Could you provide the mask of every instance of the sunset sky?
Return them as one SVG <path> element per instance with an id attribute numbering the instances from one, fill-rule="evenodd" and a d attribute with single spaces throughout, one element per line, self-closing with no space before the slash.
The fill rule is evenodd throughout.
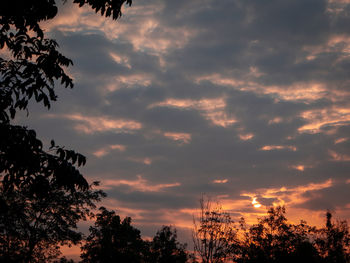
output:
<path id="1" fill-rule="evenodd" d="M 330 208 L 337 218 L 350 219 L 350 1 L 342 0 L 147 0 L 134 0 L 132 6 L 123 8 L 123 17 L 118 21 L 103 18 L 86 8 L 79 8 L 68 2 L 60 7 L 58 16 L 49 23 L 44 24 L 47 34 L 58 41 L 61 51 L 75 63 L 67 70 L 76 83 L 73 90 L 57 87 L 59 98 L 49 112 L 40 105 L 31 104 L 29 118 L 24 115 L 17 121 L 35 129 L 47 146 L 52 138 L 56 143 L 78 151 L 87 156 L 87 165 L 81 170 L 89 180 L 99 180 L 108 197 L 101 204 L 124 216 L 131 216 L 136 227 L 140 228 L 144 237 L 151 236 L 164 224 L 174 224 L 179 230 L 179 238 L 188 242 L 193 214 L 198 207 L 201 195 L 206 194 L 218 200 L 235 218 L 242 215 L 251 220 L 264 213 L 267 207 L 274 205 L 285 205 L 290 219 L 296 222 L 302 218 L 313 224 L 322 223 L 325 211 Z"/>

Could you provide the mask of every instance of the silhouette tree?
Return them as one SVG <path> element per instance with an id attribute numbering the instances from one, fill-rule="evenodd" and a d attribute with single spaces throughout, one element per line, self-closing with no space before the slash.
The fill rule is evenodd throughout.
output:
<path id="1" fill-rule="evenodd" d="M 188 256 L 186 250 L 186 244 L 182 244 L 177 241 L 177 232 L 175 228 L 174 230 L 169 226 L 163 226 L 156 234 L 153 239 L 149 244 L 150 250 L 149 257 L 146 262 L 163 263 L 183 263 L 187 262 Z"/>
<path id="2" fill-rule="evenodd" d="M 64 68 L 72 64 L 72 61 L 61 54 L 57 49 L 58 45 L 55 40 L 46 38 L 44 32 L 39 23 L 45 20 L 53 19 L 56 15 L 58 11 L 55 0 L 6 0 L 0 2 L 0 48 L 6 56 L 2 55 L 0 59 L 0 72 L 1 76 L 0 87 L 0 119 L 1 123 L 8 122 L 10 118 L 14 118 L 17 109 L 26 110 L 30 99 L 34 98 L 36 102 L 42 102 L 46 107 L 50 108 L 50 102 L 56 100 L 57 98 L 54 88 L 56 80 L 60 81 L 65 87 L 73 87 L 72 79 L 65 73 Z M 124 3 L 131 5 L 132 0 L 74 0 L 73 2 L 81 6 L 88 5 L 94 10 L 104 16 L 116 19 L 121 16 L 121 8 Z M 63 3 L 67 0 L 61 0 Z"/>
<path id="3" fill-rule="evenodd" d="M 60 181 L 59 175 L 48 175 L 44 172 L 37 174 L 25 183 L 8 185 L 3 182 L 0 186 L 0 262 L 47 262 L 55 258 L 60 254 L 59 249 L 59 245 L 76 244 L 81 240 L 82 235 L 77 229 L 77 221 L 83 220 L 92 215 L 90 209 L 95 208 L 95 202 L 99 201 L 101 197 L 105 196 L 102 191 L 97 191 L 92 189 L 92 185 L 98 185 L 97 181 L 90 186 L 82 187 L 67 188 L 65 184 Z"/>
<path id="4" fill-rule="evenodd" d="M 81 258 L 83 259 L 81 263 L 96 263 L 119 262 L 143 262 L 144 254 L 146 248 L 146 244 L 141 238 L 139 230 L 131 226 L 131 218 L 127 217 L 121 221 L 120 217 L 113 211 L 109 211 L 102 206 L 95 222 L 94 227 L 90 227 L 90 234 L 86 240 L 86 244 L 81 248 L 82 250 Z"/>
<path id="5" fill-rule="evenodd" d="M 28 102 L 33 99 L 39 103 L 43 103 L 45 107 L 50 108 L 50 103 L 56 100 L 57 96 L 54 89 L 57 80 L 66 87 L 73 87 L 73 80 L 64 72 L 64 67 L 71 65 L 72 61 L 61 54 L 58 50 L 58 45 L 55 40 L 46 38 L 40 25 L 41 21 L 54 18 L 57 13 L 56 0 L 13 0 L 0 2 L 0 48 L 3 52 L 0 58 L 0 134 L 11 134 L 5 138 L 1 137 L 0 150 L 0 171 L 5 173 L 9 182 L 21 181 L 31 176 L 29 167 L 18 167 L 23 163 L 23 159 L 31 159 L 33 155 L 39 153 L 45 155 L 42 149 L 42 143 L 36 138 L 35 133 L 25 137 L 25 133 L 34 133 L 23 126 L 11 126 L 10 120 L 15 118 L 17 110 L 28 110 Z M 131 0 L 84 0 L 80 1 L 74 0 L 80 6 L 87 4 L 102 15 L 111 16 L 116 20 L 121 14 L 121 7 L 123 3 L 131 4 Z M 36 148 L 21 155 L 13 154 L 15 148 L 22 144 L 40 144 Z M 16 171 L 5 169 L 15 163 Z M 86 186 L 87 182 L 81 179 L 81 183 Z M 18 172 L 19 169 L 26 172 Z M 63 148 L 58 151 L 63 152 Z"/>
<path id="6" fill-rule="evenodd" d="M 195 254 L 191 261 L 205 263 L 218 262 L 253 263 L 344 263 L 350 262 L 350 236 L 349 227 L 347 221 L 332 221 L 332 213 L 326 212 L 326 224 L 324 228 L 319 228 L 310 226 L 302 219 L 299 224 L 293 224 L 289 222 L 286 217 L 286 211 L 284 207 L 272 207 L 267 211 L 267 215 L 258 219 L 258 223 L 248 226 L 243 217 L 239 220 L 238 225 L 233 222 L 229 214 L 223 211 L 219 205 L 213 206 L 210 200 L 202 198 L 200 201 L 200 211 L 199 218 L 194 221 L 193 238 Z"/>
<path id="7" fill-rule="evenodd" d="M 305 221 L 301 220 L 299 224 L 293 224 L 289 222 L 286 217 L 286 212 L 284 207 L 273 207 L 268 210 L 266 216 L 259 218 L 257 223 L 249 226 L 245 223 L 244 217 L 235 225 L 229 214 L 222 211 L 219 205 L 213 208 L 211 202 L 202 198 L 200 204 L 200 213 L 198 221 L 194 220 L 194 228 L 193 233 L 194 249 L 196 253 L 193 262 L 199 259 L 200 263 L 215 262 L 258 263 L 339 263 L 350 262 L 350 236 L 347 221 L 340 221 L 332 222 L 332 214 L 327 211 L 326 218 L 326 226 L 322 228 L 311 227 Z"/>
<path id="8" fill-rule="evenodd" d="M 0 2 L 0 148 L 0 255 L 4 262 L 32 262 L 48 260 L 58 254 L 57 245 L 69 242 L 76 243 L 82 236 L 75 229 L 77 221 L 89 215 L 89 209 L 93 207 L 93 203 L 102 197 L 102 192 L 93 190 L 78 169 L 86 161 L 83 155 L 56 145 L 52 140 L 50 150 L 44 150 L 42 142 L 36 137 L 35 131 L 22 126 L 11 124 L 18 110 L 28 110 L 28 104 L 31 100 L 42 104 L 49 109 L 52 101 L 56 101 L 55 83 L 60 83 L 65 87 L 73 87 L 73 81 L 65 72 L 65 67 L 72 65 L 72 61 L 58 51 L 58 43 L 54 40 L 46 37 L 42 28 L 40 22 L 54 18 L 58 11 L 55 0 L 6 0 Z M 78 6 L 88 5 L 94 10 L 104 16 L 116 19 L 121 16 L 121 6 L 125 3 L 131 5 L 131 0 L 73 0 Z"/>
<path id="9" fill-rule="evenodd" d="M 258 223 L 248 228 L 245 225 L 243 218 L 240 223 L 241 224 L 242 238 L 239 246 L 234 246 L 236 262 L 243 263 L 277 263 L 282 262 L 286 263 L 299 262 L 319 262 L 320 258 L 310 239 L 310 234 L 316 230 L 307 225 L 305 221 L 301 221 L 299 225 L 289 224 L 285 215 L 285 207 L 273 207 L 268 210 L 266 217 L 258 219 Z"/>
<path id="10" fill-rule="evenodd" d="M 318 230 L 318 236 L 316 240 L 316 245 L 320 254 L 323 258 L 322 262 L 327 263 L 343 263 L 350 262 L 350 238 L 349 229 L 347 221 L 338 221 L 335 223 L 332 222 L 332 215 L 329 211 L 326 214 L 326 226 Z"/>
<path id="11" fill-rule="evenodd" d="M 198 220 L 194 219 L 193 241 L 195 254 L 200 258 L 202 263 L 215 263 L 224 262 L 230 258 L 233 244 L 237 242 L 236 230 L 234 227 L 233 222 L 229 214 L 223 211 L 219 205 L 213 208 L 210 200 L 202 198 L 200 200 L 200 212 Z"/>

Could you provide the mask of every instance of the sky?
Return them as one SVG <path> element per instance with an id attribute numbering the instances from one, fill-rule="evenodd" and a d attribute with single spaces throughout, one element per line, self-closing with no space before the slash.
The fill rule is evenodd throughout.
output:
<path id="1" fill-rule="evenodd" d="M 58 99 L 49 111 L 39 105 L 31 104 L 29 117 L 20 117 L 20 122 L 35 130 L 48 146 L 51 139 L 87 156 L 87 165 L 81 170 L 90 181 L 99 180 L 108 197 L 101 204 L 124 216 L 131 216 L 135 226 L 141 229 L 144 237 L 150 237 L 163 225 L 173 224 L 177 227 L 180 239 L 190 242 L 192 219 L 199 206 L 199 199 L 204 194 L 218 201 L 234 218 L 245 216 L 249 222 L 264 214 L 269 206 L 286 205 L 289 219 L 296 221 L 304 219 L 311 224 L 322 224 L 327 209 L 334 212 L 337 218 L 350 219 L 350 1 L 344 0 L 154 0 L 134 0 L 131 7 L 125 7 L 121 19 L 117 21 L 101 17 L 87 8 L 79 8 L 68 2 L 59 8 L 59 16 L 43 25 L 47 34 L 58 41 L 62 53 L 73 60 L 75 66 L 67 68 L 76 85 L 72 90 L 57 86 Z"/>

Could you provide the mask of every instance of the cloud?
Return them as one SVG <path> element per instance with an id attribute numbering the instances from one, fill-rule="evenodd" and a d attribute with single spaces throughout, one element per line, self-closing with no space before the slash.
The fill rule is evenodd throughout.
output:
<path id="1" fill-rule="evenodd" d="M 106 117 L 101 116 L 97 117 L 93 116 L 84 116 L 80 114 L 73 114 L 69 115 L 65 115 L 60 117 L 77 122 L 73 127 L 79 132 L 91 134 L 98 132 L 103 132 L 110 131 L 120 133 L 126 133 L 131 132 L 142 129 L 142 124 L 136 121 L 131 120 L 119 119 L 114 119 Z M 49 115 L 49 117 L 54 117 L 56 116 Z"/>
<path id="2" fill-rule="evenodd" d="M 350 161 L 350 157 L 349 155 L 341 154 L 338 153 L 334 151 L 330 150 L 329 149 L 329 154 L 331 157 L 333 161 L 338 161 L 339 163 L 339 161 L 341 162 L 346 161 L 344 162 Z"/>
<path id="3" fill-rule="evenodd" d="M 232 78 L 223 76 L 219 74 L 204 76 L 196 77 L 195 82 L 200 83 L 204 81 L 209 81 L 217 85 L 235 88 L 241 91 L 249 92 L 253 92 L 259 94 L 263 94 L 270 95 L 278 99 L 289 101 L 302 101 L 311 102 L 329 96 L 329 92 L 324 84 L 325 83 L 310 82 L 312 83 L 302 82 L 297 82 L 292 84 L 288 86 L 283 85 L 273 86 L 261 84 L 253 79 L 262 75 L 255 73 L 252 81 L 250 77 L 251 75 L 251 71 L 243 78 Z M 336 98 L 336 92 L 332 95 Z"/>
<path id="4" fill-rule="evenodd" d="M 216 98 L 214 99 L 207 99 L 193 100 L 187 99 L 183 100 L 179 99 L 168 99 L 165 101 L 153 104 L 149 106 L 150 108 L 157 107 L 172 107 L 176 108 L 185 109 L 192 108 L 203 112 L 203 115 L 215 125 L 225 127 L 230 126 L 237 121 L 233 118 L 228 116 L 225 111 L 226 103 L 224 98 Z"/>
<path id="5" fill-rule="evenodd" d="M 332 187 L 334 184 L 332 180 L 328 179 L 329 180 L 319 183 L 310 183 L 306 185 L 302 185 L 295 187 L 288 187 L 284 186 L 280 188 L 273 188 L 257 189 L 255 193 L 242 193 L 242 196 L 246 196 L 251 197 L 253 201 L 257 202 L 258 196 L 275 201 L 268 205 L 284 205 L 287 207 L 291 207 L 305 203 L 308 199 L 306 193 L 310 193 L 324 189 Z"/>
<path id="6" fill-rule="evenodd" d="M 191 138 L 191 134 L 187 133 L 182 133 L 170 132 L 166 132 L 165 131 L 164 136 L 173 140 L 176 141 L 180 142 L 182 145 L 183 143 L 185 144 L 190 142 Z"/>
<path id="7" fill-rule="evenodd" d="M 92 153 L 97 157 L 102 157 L 108 154 L 113 150 L 118 150 L 122 152 L 125 151 L 126 147 L 123 145 L 116 144 L 114 145 L 110 145 L 99 149 Z"/>
<path id="8" fill-rule="evenodd" d="M 213 180 L 213 183 L 218 184 L 224 184 L 228 182 L 228 179 L 215 179 L 217 180 Z"/>
<path id="9" fill-rule="evenodd" d="M 138 175 L 136 180 L 105 180 L 104 182 L 104 186 L 102 186 L 106 189 L 117 186 L 129 186 L 131 190 L 132 191 L 151 192 L 155 192 L 164 191 L 166 188 L 177 187 L 181 185 L 180 183 L 160 184 L 150 184 L 147 180 L 143 179 L 141 175 Z"/>
<path id="10" fill-rule="evenodd" d="M 303 112 L 301 116 L 309 122 L 307 124 L 299 128 L 299 132 L 309 132 L 313 133 L 320 132 L 321 128 L 332 126 L 340 126 L 345 125 L 350 123 L 350 108 L 343 108 L 333 107 L 331 108 L 326 108 L 311 110 Z"/>
<path id="11" fill-rule="evenodd" d="M 286 145 L 288 146 L 280 145 L 266 145 L 260 148 L 262 149 L 259 149 L 263 151 L 280 150 L 285 149 L 293 151 L 295 151 L 298 149 L 294 146 L 290 146 Z"/>

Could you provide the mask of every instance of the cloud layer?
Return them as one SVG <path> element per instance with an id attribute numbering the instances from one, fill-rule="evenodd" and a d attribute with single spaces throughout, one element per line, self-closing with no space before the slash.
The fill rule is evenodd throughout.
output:
<path id="1" fill-rule="evenodd" d="M 58 101 L 49 113 L 34 105 L 30 117 L 21 121 L 36 129 L 46 141 L 52 138 L 87 155 L 88 163 L 83 172 L 90 178 L 100 180 L 109 197 L 104 204 L 124 215 L 132 216 L 146 236 L 163 224 L 175 224 L 183 229 L 191 225 L 192 217 L 202 193 L 217 197 L 235 216 L 246 215 L 249 219 L 264 212 L 266 206 L 285 204 L 295 220 L 302 217 L 318 224 L 325 209 L 332 209 L 340 217 L 350 218 L 349 188 L 350 156 L 350 5 L 347 1 L 325 0 L 293 0 L 287 1 L 233 0 L 153 1 L 135 0 L 132 7 L 125 8 L 123 17 L 117 22 L 102 18 L 86 9 L 80 9 L 68 3 L 62 6 L 58 18 L 46 25 L 48 33 L 58 41 L 64 54 L 72 58 L 75 66 L 68 70 L 75 80 L 75 88 L 71 91 L 60 89 Z"/>

